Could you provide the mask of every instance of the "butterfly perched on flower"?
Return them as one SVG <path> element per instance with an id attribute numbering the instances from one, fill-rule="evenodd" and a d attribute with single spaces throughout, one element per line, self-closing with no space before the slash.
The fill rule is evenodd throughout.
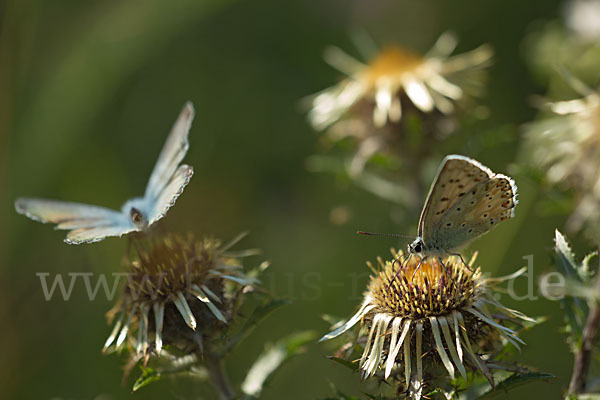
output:
<path id="1" fill-rule="evenodd" d="M 15 201 L 15 207 L 17 212 L 39 222 L 57 224 L 56 229 L 70 230 L 64 241 L 69 244 L 91 243 L 100 241 L 107 237 L 124 235 L 131 232 L 147 230 L 150 226 L 165 216 L 169 208 L 174 205 L 193 175 L 193 167 L 184 164 L 180 165 L 189 148 L 188 135 L 194 116 L 194 109 L 192 103 L 186 102 L 168 136 L 148 181 L 144 196 L 128 200 L 119 211 L 98 206 L 55 200 L 28 198 L 20 198 Z"/>
<path id="2" fill-rule="evenodd" d="M 430 256 L 440 257 L 448 255 L 460 255 L 456 252 L 472 240 L 488 232 L 498 224 L 514 216 L 514 209 L 517 203 L 517 188 L 513 180 L 506 175 L 496 174 L 476 160 L 459 155 L 448 155 L 442 162 L 432 184 L 419 221 L 417 238 L 408 245 L 409 254 L 418 254 L 423 259 Z"/>

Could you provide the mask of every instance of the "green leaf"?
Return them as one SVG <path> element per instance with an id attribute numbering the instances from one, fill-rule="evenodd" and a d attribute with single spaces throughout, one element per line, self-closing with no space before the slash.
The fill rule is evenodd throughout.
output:
<path id="1" fill-rule="evenodd" d="M 358 364 L 352 362 L 338 357 L 332 356 L 328 356 L 327 358 L 340 364 L 344 366 L 353 371 L 353 372 L 358 370 Z"/>
<path id="2" fill-rule="evenodd" d="M 570 278 L 574 278 L 577 273 L 578 268 L 574 253 L 573 252 L 565 237 L 557 230 L 555 230 L 555 251 L 557 255 L 557 267 L 564 272 L 566 276 Z"/>
<path id="3" fill-rule="evenodd" d="M 580 274 L 581 278 L 585 281 L 590 281 L 594 274 L 594 270 L 590 265 L 591 260 L 595 257 L 598 256 L 598 252 L 594 251 L 585 256 L 581 264 Z"/>
<path id="4" fill-rule="evenodd" d="M 568 280 L 577 282 L 581 282 L 581 277 L 580 273 L 583 269 L 577 265 L 574 254 L 565 237 L 557 230 L 555 230 L 555 248 L 557 269 L 565 275 Z M 561 300 L 566 317 L 568 330 L 574 335 L 577 342 L 579 343 L 583 327 L 583 317 L 587 312 L 587 305 L 580 299 L 567 296 Z"/>
<path id="5" fill-rule="evenodd" d="M 477 399 L 489 399 L 496 398 L 500 396 L 505 396 L 508 391 L 520 386 L 539 381 L 547 381 L 556 378 L 552 375 L 546 373 L 532 372 L 531 373 L 519 374 L 517 373 L 510 376 L 506 379 L 496 384 L 495 388 L 491 389 Z"/>
<path id="6" fill-rule="evenodd" d="M 142 367 L 142 375 L 135 381 L 133 386 L 132 391 L 135 392 L 153 382 L 161 379 L 161 375 L 160 372 L 155 370 L 151 368 L 146 368 Z"/>
<path id="7" fill-rule="evenodd" d="M 241 386 L 242 393 L 251 398 L 258 398 L 266 385 L 276 371 L 287 361 L 295 356 L 304 352 L 304 345 L 308 343 L 316 340 L 317 336 L 315 332 L 311 331 L 305 331 L 299 333 L 293 334 L 280 340 L 262 353 L 253 364 L 247 374 Z"/>

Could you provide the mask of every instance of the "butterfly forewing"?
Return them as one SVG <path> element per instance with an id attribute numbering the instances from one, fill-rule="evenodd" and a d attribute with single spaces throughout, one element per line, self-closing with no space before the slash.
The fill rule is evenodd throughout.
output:
<path id="1" fill-rule="evenodd" d="M 513 216 L 513 209 L 516 204 L 516 187 L 510 178 L 500 174 L 496 175 L 486 167 L 474 160 L 461 156 L 447 156 L 442 164 L 431 189 L 419 223 L 419 233 L 427 247 L 448 252 L 460 248 L 471 240 L 487 232 L 499 223 Z"/>
<path id="2" fill-rule="evenodd" d="M 181 112 L 172 128 L 159 156 L 148 182 L 145 193 L 144 198 L 149 201 L 156 199 L 170 182 L 170 181 L 186 154 L 189 148 L 188 134 L 195 114 L 194 109 L 191 102 L 187 102 Z"/>
<path id="3" fill-rule="evenodd" d="M 121 236 L 137 230 L 134 225 L 127 226 L 117 223 L 104 226 L 92 226 L 92 227 L 76 229 L 69 232 L 64 241 L 69 244 L 73 244 L 92 243 L 100 241 L 107 237 L 116 236 Z"/>

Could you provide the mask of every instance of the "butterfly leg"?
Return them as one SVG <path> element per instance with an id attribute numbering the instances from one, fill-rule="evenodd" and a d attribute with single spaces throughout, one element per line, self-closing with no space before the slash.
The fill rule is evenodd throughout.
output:
<path id="1" fill-rule="evenodd" d="M 410 259 L 413 255 L 411 252 L 408 257 L 401 266 L 401 269 L 403 269 L 406 264 L 410 261 Z M 400 273 L 400 271 L 398 271 L 398 272 L 394 277 L 392 280 L 391 278 L 388 287 L 388 291 L 391 286 L 393 282 L 394 278 L 395 278 L 399 277 Z M 392 264 L 392 269 L 394 265 L 394 264 L 399 261 L 400 257 L 399 255 L 394 261 Z"/>
<path id="2" fill-rule="evenodd" d="M 428 256 L 424 255 L 426 256 L 422 257 L 414 271 L 411 278 L 411 283 L 416 273 L 420 268 L 423 263 L 428 257 Z"/>
<path id="3" fill-rule="evenodd" d="M 448 277 L 452 283 L 452 285 L 456 285 L 453 279 L 449 273 L 448 272 L 447 268 L 443 262 L 442 258 L 440 257 L 438 257 L 438 260 L 444 269 L 447 278 Z"/>
<path id="4" fill-rule="evenodd" d="M 406 260 L 401 266 L 403 268 L 410 259 L 411 258 L 413 254 L 411 252 Z M 397 256 L 392 264 L 392 269 L 394 266 L 394 264 L 398 262 L 401 256 L 402 255 L 398 255 L 398 258 Z"/>
<path id="5" fill-rule="evenodd" d="M 469 271 L 473 272 L 473 271 L 470 266 L 466 263 L 464 259 L 460 253 L 447 253 L 450 255 L 454 256 L 458 256 L 461 260 L 463 264 Z"/>

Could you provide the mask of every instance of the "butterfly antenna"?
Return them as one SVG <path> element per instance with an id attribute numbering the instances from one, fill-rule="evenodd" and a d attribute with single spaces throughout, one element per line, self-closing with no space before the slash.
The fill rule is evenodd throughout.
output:
<path id="1" fill-rule="evenodd" d="M 357 231 L 357 234 L 369 236 L 381 236 L 398 237 L 412 239 L 413 237 L 398 234 L 388 233 L 378 233 L 362 231 L 358 230 L 360 231 Z"/>
<path id="2" fill-rule="evenodd" d="M 466 263 L 464 259 L 460 253 L 447 253 L 450 255 L 457 257 L 459 257 L 464 266 L 471 272 L 473 272 L 473 269 Z"/>

